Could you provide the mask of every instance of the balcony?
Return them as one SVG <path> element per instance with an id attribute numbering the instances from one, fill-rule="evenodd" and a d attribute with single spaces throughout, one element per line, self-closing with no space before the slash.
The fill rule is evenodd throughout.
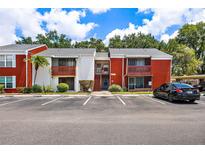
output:
<path id="1" fill-rule="evenodd" d="M 151 76 L 151 66 L 149 65 L 145 66 L 128 66 L 128 75 L 133 76 Z"/>
<path id="2" fill-rule="evenodd" d="M 76 66 L 52 66 L 52 75 L 56 76 L 57 75 L 58 76 L 63 75 L 63 76 L 67 75 L 71 76 L 75 76 L 76 72 Z"/>

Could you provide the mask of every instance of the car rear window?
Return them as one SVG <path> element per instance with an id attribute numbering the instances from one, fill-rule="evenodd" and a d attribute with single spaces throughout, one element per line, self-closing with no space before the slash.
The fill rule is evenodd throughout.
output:
<path id="1" fill-rule="evenodd" d="M 175 83 L 176 84 L 172 84 L 177 88 L 194 88 L 192 86 L 187 84 Z"/>

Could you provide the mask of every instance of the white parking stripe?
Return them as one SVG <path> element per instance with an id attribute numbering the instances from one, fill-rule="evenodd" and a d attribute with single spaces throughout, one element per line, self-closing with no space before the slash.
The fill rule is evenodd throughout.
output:
<path id="1" fill-rule="evenodd" d="M 26 98 L 24 99 L 18 100 L 11 102 L 0 104 L 0 106 L 8 105 L 11 104 L 15 103 L 26 100 L 30 99 L 31 98 Z"/>
<path id="2" fill-rule="evenodd" d="M 118 95 L 117 97 L 123 105 L 127 105 L 126 104 Z"/>
<path id="3" fill-rule="evenodd" d="M 62 98 L 62 97 L 63 96 L 59 97 L 53 100 L 46 102 L 40 105 L 44 105 L 43 106 L 54 102 Z"/>
<path id="4" fill-rule="evenodd" d="M 87 104 L 92 97 L 91 95 L 83 104 L 83 106 Z"/>
<path id="5" fill-rule="evenodd" d="M 148 96 L 143 96 L 155 102 L 157 102 L 161 104 L 166 105 L 166 103 L 162 101 L 158 100 Z"/>

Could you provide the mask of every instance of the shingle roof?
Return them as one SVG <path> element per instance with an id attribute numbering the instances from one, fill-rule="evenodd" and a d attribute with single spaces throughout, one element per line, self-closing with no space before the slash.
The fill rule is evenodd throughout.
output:
<path id="1" fill-rule="evenodd" d="M 96 52 L 96 49 L 92 48 L 50 48 L 36 55 L 42 56 L 51 57 L 55 56 L 56 57 L 71 56 L 69 57 L 76 56 L 85 55 L 90 56 L 94 56 Z"/>
<path id="2" fill-rule="evenodd" d="M 172 58 L 172 56 L 168 54 L 166 54 L 166 53 L 154 48 L 127 48 L 111 48 L 109 49 L 110 53 L 110 57 L 119 56 L 129 57 L 134 56 L 132 57 L 137 56 L 149 56 L 153 58 Z"/>
<path id="3" fill-rule="evenodd" d="M 96 52 L 96 57 L 98 57 L 102 58 L 100 57 L 104 58 L 108 58 L 109 56 L 108 57 L 108 52 Z"/>
<path id="4" fill-rule="evenodd" d="M 44 44 L 10 44 L 8 45 L 0 46 L 0 53 L 25 53 L 25 51 L 31 49 L 39 47 L 43 45 Z"/>

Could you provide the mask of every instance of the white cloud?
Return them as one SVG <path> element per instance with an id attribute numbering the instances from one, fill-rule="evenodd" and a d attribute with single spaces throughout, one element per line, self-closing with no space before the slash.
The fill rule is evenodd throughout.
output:
<path id="1" fill-rule="evenodd" d="M 23 36 L 30 36 L 34 39 L 37 34 L 44 34 L 46 30 L 41 27 L 42 22 L 48 23 L 46 28 L 49 30 L 56 30 L 60 33 L 66 34 L 66 35 L 72 39 L 79 40 L 86 39 L 87 35 L 93 28 L 97 26 L 97 24 L 91 22 L 89 23 L 82 23 L 81 24 L 80 19 L 86 16 L 86 15 L 85 11 L 75 11 L 75 10 L 68 12 L 61 9 L 52 9 L 51 12 L 48 12 L 43 15 L 39 13 L 36 9 L 0 9 L 0 45 L 8 44 L 9 43 L 14 43 L 16 39 L 17 41 L 16 30 L 17 28 L 21 30 Z"/>
<path id="2" fill-rule="evenodd" d="M 33 37 L 37 34 L 40 33 L 44 33 L 44 31 L 41 27 L 40 25 L 41 23 L 41 15 L 34 9 L 0 9 L 0 45 L 11 43 L 15 43 L 14 42 L 17 38 L 15 31 L 17 27 L 21 28 L 23 36 L 29 36 Z"/>
<path id="3" fill-rule="evenodd" d="M 161 35 L 160 40 L 160 41 L 164 41 L 166 43 L 171 39 L 175 38 L 178 34 L 178 30 L 176 30 L 173 34 L 169 35 L 170 34 L 165 34 Z"/>
<path id="4" fill-rule="evenodd" d="M 134 24 L 130 23 L 129 24 L 128 28 L 122 29 L 116 29 L 111 32 L 108 34 L 103 42 L 107 45 L 109 43 L 109 39 L 115 36 L 115 35 L 119 35 L 121 38 L 125 35 L 131 34 L 134 33 L 138 33 L 139 31 L 135 26 Z"/>
<path id="5" fill-rule="evenodd" d="M 174 25 L 178 25 L 181 26 L 186 23 L 195 23 L 201 21 L 205 21 L 205 9 L 181 9 L 175 8 L 177 9 L 171 8 L 150 9 L 146 9 L 142 8 L 144 9 L 139 9 L 137 13 L 144 13 L 146 14 L 150 12 L 153 12 L 153 16 L 151 20 L 145 19 L 143 19 L 143 23 L 144 25 L 136 27 L 133 23 L 132 25 L 132 29 L 130 26 L 124 29 L 116 29 L 111 32 L 106 36 L 105 41 L 107 44 L 109 39 L 115 35 L 119 35 L 119 33 L 121 37 L 128 34 L 132 33 L 130 32 L 136 33 L 141 32 L 147 34 L 147 33 L 151 33 L 152 35 L 161 37 L 162 40 L 168 41 L 168 39 L 172 38 L 176 33 L 170 36 L 166 33 L 167 29 Z"/>
<path id="6" fill-rule="evenodd" d="M 85 11 L 72 11 L 68 12 L 60 9 L 53 9 L 49 12 L 45 13 L 44 17 L 43 15 L 43 19 L 47 24 L 48 31 L 49 30 L 56 30 L 60 33 L 66 34 L 67 35 L 71 38 L 77 40 L 81 40 L 86 38 L 88 32 L 90 32 L 93 28 L 97 26 L 97 24 L 91 22 L 86 24 L 80 23 L 80 18 L 85 17 L 86 15 Z"/>
<path id="7" fill-rule="evenodd" d="M 89 8 L 90 11 L 94 14 L 98 14 L 105 13 L 111 9 L 108 8 Z"/>

